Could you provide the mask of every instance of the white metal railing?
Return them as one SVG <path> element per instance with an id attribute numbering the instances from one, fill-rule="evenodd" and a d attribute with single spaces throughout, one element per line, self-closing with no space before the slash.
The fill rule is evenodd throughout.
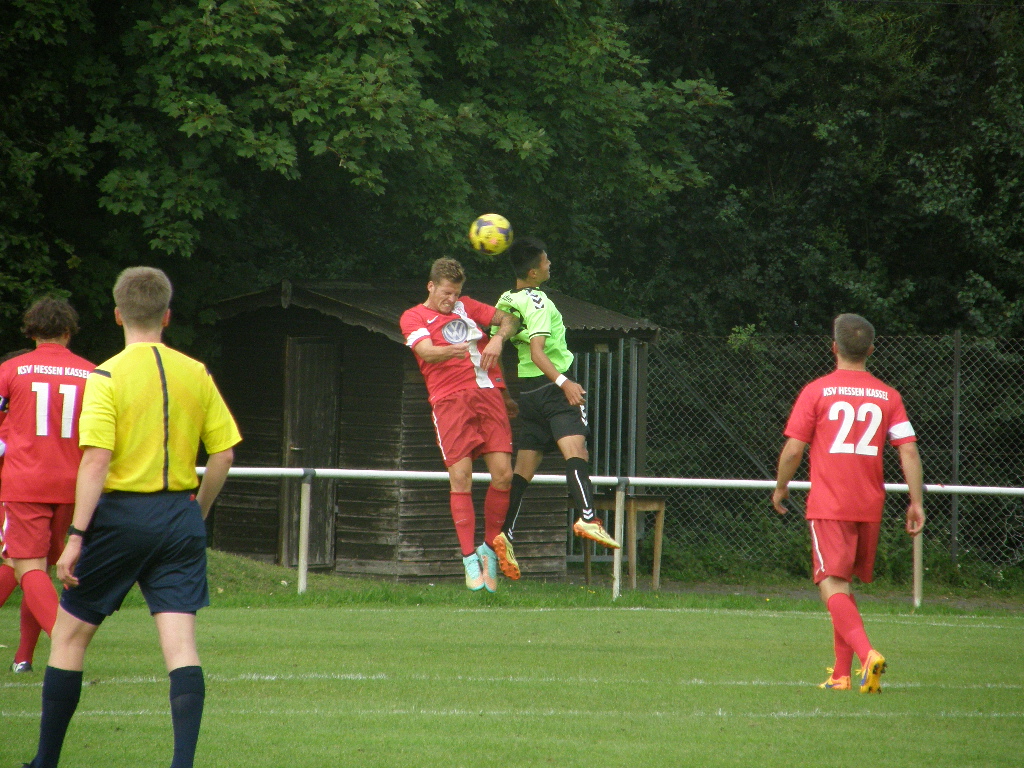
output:
<path id="1" fill-rule="evenodd" d="M 318 468 L 279 468 L 231 467 L 228 477 L 269 477 L 301 479 L 297 589 L 300 595 L 307 589 L 311 485 L 316 478 L 333 479 L 371 479 L 433 482 L 450 480 L 447 472 Z M 655 487 L 773 489 L 776 481 L 765 480 L 593 476 L 591 480 L 595 486 L 611 486 L 616 488 L 614 527 L 616 541 L 622 541 L 624 532 L 624 509 L 626 496 L 631 486 Z M 1024 487 L 972 486 L 935 484 L 923 486 L 926 494 L 1024 496 Z M 913 539 L 913 605 L 921 606 L 923 591 L 922 535 Z M 612 599 L 621 595 L 622 549 L 615 549 L 613 557 Z M 531 482 L 541 484 L 562 484 L 566 483 L 564 475 L 536 475 Z M 907 484 L 884 484 L 888 493 L 907 493 Z M 808 490 L 811 484 L 805 481 L 793 481 L 788 486 L 793 490 Z M 473 481 L 490 482 L 489 473 L 473 473 Z M 205 469 L 201 467 L 196 469 L 201 475 Z"/>

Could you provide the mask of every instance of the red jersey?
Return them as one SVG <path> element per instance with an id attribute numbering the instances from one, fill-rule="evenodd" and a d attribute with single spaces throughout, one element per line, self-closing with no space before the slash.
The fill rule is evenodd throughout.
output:
<path id="1" fill-rule="evenodd" d="M 82 453 L 78 443 L 78 424 L 86 378 L 95 366 L 57 343 L 42 343 L 34 350 L 0 364 L 0 438 L 6 445 L 0 483 L 0 501 L 14 501 L 59 504 L 74 502 L 76 477 Z"/>
<path id="2" fill-rule="evenodd" d="M 809 456 L 811 489 L 808 495 L 806 517 L 810 519 L 830 519 L 860 522 L 880 522 L 885 498 L 882 453 L 886 439 L 894 446 L 917 440 L 899 393 L 866 371 L 838 370 L 809 383 L 799 394 L 785 429 L 785 436 L 810 444 Z"/>
<path id="3" fill-rule="evenodd" d="M 451 314 L 444 314 L 420 304 L 404 312 L 400 320 L 400 327 L 410 349 L 428 337 L 434 346 L 446 346 L 469 341 L 469 358 L 450 359 L 439 363 L 427 363 L 417 355 L 416 358 L 426 383 L 430 403 L 434 403 L 458 391 L 474 388 L 505 388 L 500 369 L 496 366 L 487 371 L 480 367 L 481 354 L 489 339 L 482 329 L 490 326 L 496 311 L 494 307 L 477 301 L 467 296 L 462 296 L 455 304 Z"/>

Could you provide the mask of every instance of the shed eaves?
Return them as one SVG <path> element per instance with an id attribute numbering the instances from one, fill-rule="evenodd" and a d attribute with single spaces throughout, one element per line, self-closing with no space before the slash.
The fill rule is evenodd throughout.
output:
<path id="1" fill-rule="evenodd" d="M 222 300 L 215 307 L 219 317 L 225 318 L 263 307 L 280 306 L 286 308 L 293 305 L 318 311 L 384 335 L 397 342 L 405 343 L 398 325 L 402 312 L 426 298 L 426 281 L 393 281 L 383 285 L 364 283 L 325 281 L 292 282 L 286 280 L 262 291 Z M 558 291 L 544 289 L 558 307 L 568 332 L 587 337 L 632 338 L 642 341 L 655 342 L 660 328 L 648 321 L 631 317 L 567 295 Z M 501 281 L 480 280 L 467 282 L 466 294 L 486 303 L 494 304 L 509 284 Z"/>

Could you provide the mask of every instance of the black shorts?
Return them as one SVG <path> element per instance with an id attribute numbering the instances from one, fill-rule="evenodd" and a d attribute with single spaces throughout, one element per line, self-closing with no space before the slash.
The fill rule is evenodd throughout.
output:
<path id="1" fill-rule="evenodd" d="M 78 619 L 96 625 L 120 608 L 125 596 L 137 581 L 151 613 L 193 613 L 210 604 L 206 574 L 206 530 L 199 505 L 190 491 L 180 492 L 144 493 L 111 492 L 102 495 L 84 540 L 81 556 L 74 572 L 80 585 L 63 590 L 60 605 Z"/>
<path id="2" fill-rule="evenodd" d="M 567 436 L 580 435 L 586 438 L 590 436 L 585 405 L 576 407 L 569 404 L 563 391 L 546 377 L 520 378 L 519 407 L 519 432 L 517 438 L 517 449 L 545 452 L 556 447 L 557 440 Z"/>

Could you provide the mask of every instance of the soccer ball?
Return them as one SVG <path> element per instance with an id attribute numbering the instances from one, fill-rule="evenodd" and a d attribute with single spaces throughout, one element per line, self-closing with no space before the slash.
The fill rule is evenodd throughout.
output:
<path id="1" fill-rule="evenodd" d="M 506 250 L 513 240 L 513 232 L 509 221 L 504 217 L 498 214 L 489 213 L 480 216 L 472 224 L 469 231 L 469 239 L 472 246 L 478 253 L 487 256 L 493 256 L 501 253 Z"/>

